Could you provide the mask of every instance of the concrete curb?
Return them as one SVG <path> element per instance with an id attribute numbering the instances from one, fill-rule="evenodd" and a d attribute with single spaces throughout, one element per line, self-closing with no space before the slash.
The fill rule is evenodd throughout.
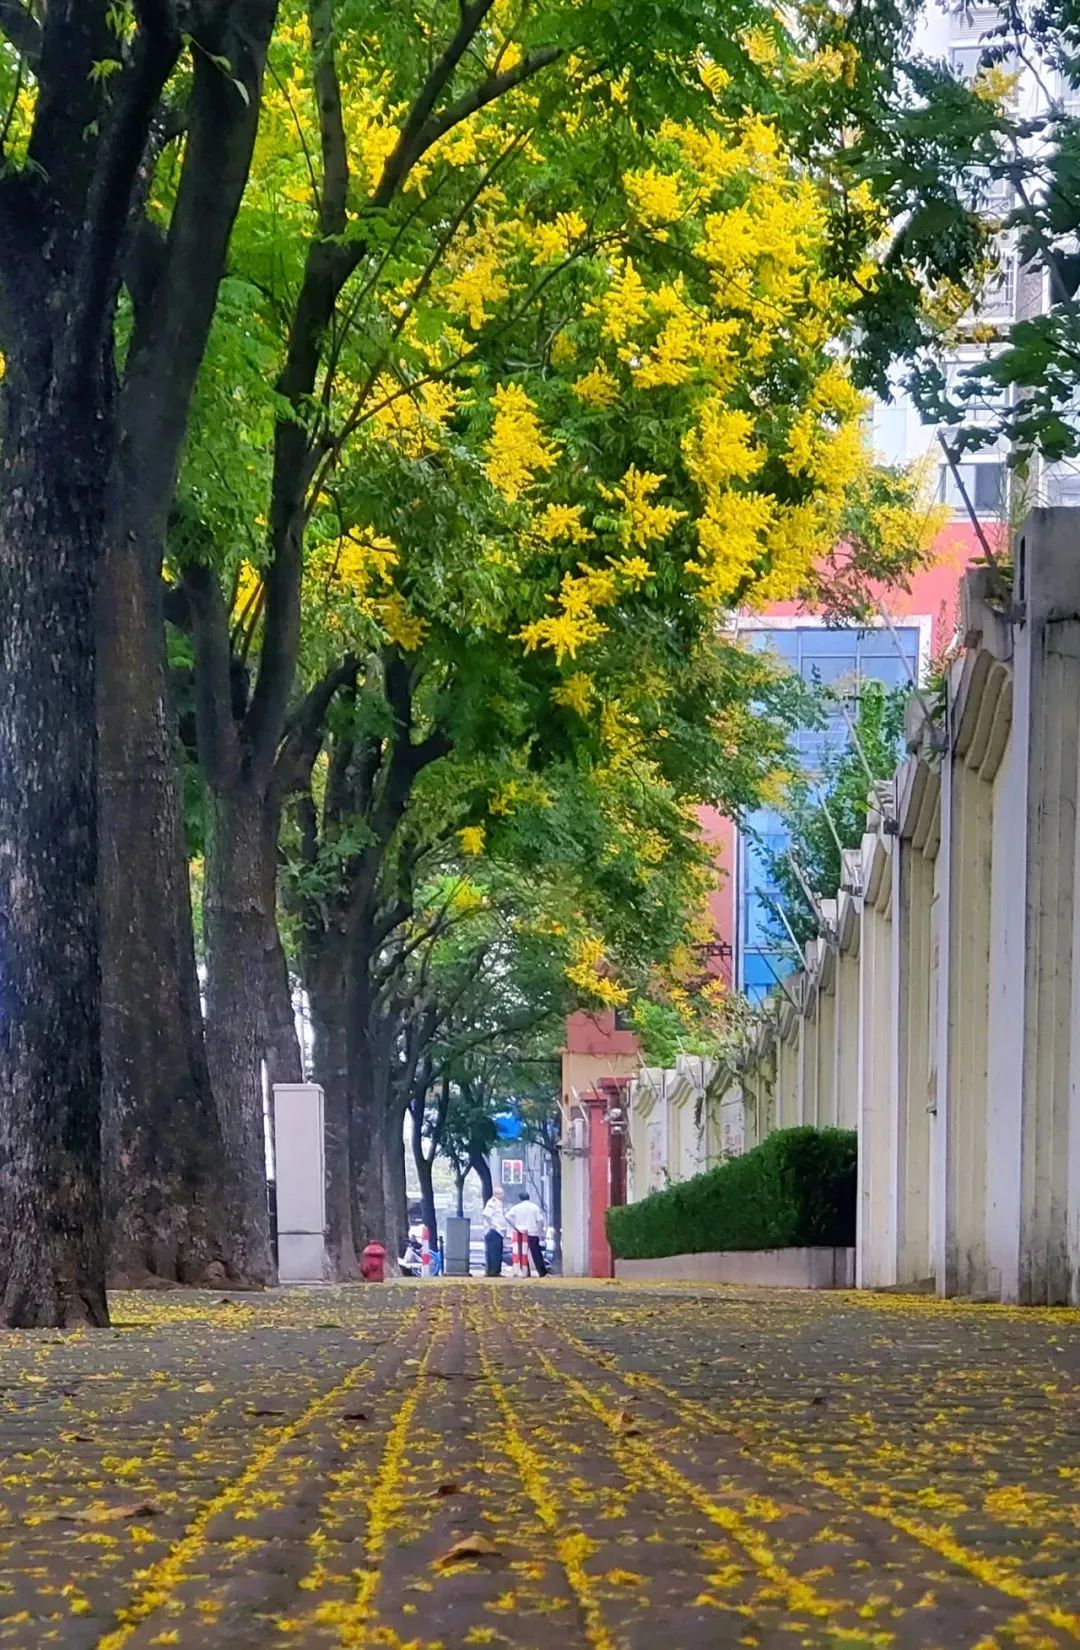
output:
<path id="1" fill-rule="evenodd" d="M 686 1254 L 643 1260 L 615 1259 L 615 1277 L 625 1282 L 670 1281 L 711 1282 L 741 1285 L 815 1289 L 854 1288 L 854 1248 L 805 1247 L 743 1252 L 732 1251 Z"/>

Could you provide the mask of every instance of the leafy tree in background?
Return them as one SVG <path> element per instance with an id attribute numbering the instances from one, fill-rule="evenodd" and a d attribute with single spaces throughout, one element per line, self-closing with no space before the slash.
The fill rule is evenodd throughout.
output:
<path id="1" fill-rule="evenodd" d="M 630 19 L 544 6 L 518 20 L 498 7 L 467 7 L 440 51 L 432 19 L 414 18 L 412 50 L 387 26 L 372 36 L 365 9 L 313 12 L 311 40 L 289 10 L 276 37 L 257 164 L 267 188 L 240 220 L 229 287 L 204 379 L 173 541 L 179 601 L 194 639 L 199 750 L 207 797 L 207 1033 L 237 1164 L 253 1165 L 261 1123 L 258 1058 L 276 1039 L 260 1022 L 275 997 L 289 1017 L 273 909 L 279 820 L 290 795 L 305 791 L 335 694 L 350 694 L 368 719 L 363 793 L 351 831 L 366 833 L 345 921 L 329 931 L 350 953 L 318 971 L 359 994 L 342 1023 L 366 1024 L 371 961 L 381 941 L 380 867 L 427 766 L 454 755 L 487 766 L 488 802 L 460 827 L 484 835 L 484 814 L 531 785 L 552 756 L 612 771 L 612 806 L 630 812 L 626 774 L 647 765 L 669 789 L 669 829 L 686 831 L 685 804 L 748 795 L 767 742 L 746 740 L 754 667 L 716 639 L 716 614 L 742 602 L 838 587 L 858 569 L 907 566 L 922 552 L 922 523 L 911 483 L 875 471 L 861 442 L 861 405 L 834 350 L 856 291 L 831 242 L 828 182 L 808 178 L 786 136 L 821 66 L 798 79 L 776 21 L 707 52 L 693 6 L 669 20 L 696 43 L 681 62 L 643 58 Z M 319 122 L 320 161 L 296 146 L 295 127 Z M 235 442 L 229 410 L 241 403 L 256 451 Z M 268 395 L 264 362 L 285 358 L 286 370 Z M 379 1069 L 358 1053 L 357 1073 Z"/>

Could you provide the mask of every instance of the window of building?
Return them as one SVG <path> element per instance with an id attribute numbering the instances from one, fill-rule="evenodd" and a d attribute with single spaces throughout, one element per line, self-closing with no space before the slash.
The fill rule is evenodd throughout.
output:
<path id="1" fill-rule="evenodd" d="M 999 458 L 979 461 L 967 461 L 958 463 L 959 481 L 952 465 L 945 464 L 940 467 L 939 476 L 938 499 L 958 514 L 967 515 L 967 507 L 963 494 L 965 490 L 976 515 L 982 518 L 996 518 L 1004 513 L 1007 494 L 1007 472 L 1005 464 Z"/>
<path id="2" fill-rule="evenodd" d="M 895 688 L 917 678 L 919 666 L 919 630 L 913 626 L 896 627 L 895 636 L 886 626 L 862 631 L 849 628 L 829 629 L 817 624 L 750 631 L 750 645 L 772 650 L 805 679 L 841 688 L 853 708 L 861 682 L 871 679 Z M 741 834 L 737 874 L 737 916 L 739 931 L 736 964 L 737 985 L 753 1000 L 764 998 L 795 965 L 791 945 L 778 927 L 773 904 L 779 894 L 772 881 L 772 859 L 784 851 L 787 838 L 782 816 L 764 808 L 747 817 Z M 839 707 L 821 728 L 801 729 L 794 740 L 802 769 L 811 775 L 821 772 L 826 756 L 845 747 L 849 730 Z"/>

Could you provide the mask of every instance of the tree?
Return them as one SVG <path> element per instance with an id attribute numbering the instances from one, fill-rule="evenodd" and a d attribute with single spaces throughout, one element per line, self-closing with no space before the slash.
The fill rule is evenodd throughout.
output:
<path id="1" fill-rule="evenodd" d="M 158 633 L 131 690 L 128 738 L 103 739 L 100 832 L 95 705 L 114 699 L 122 613 L 156 601 L 154 565 L 229 234 L 254 136 L 263 59 L 276 8 L 266 0 L 186 8 L 183 27 L 172 5 L 51 4 L 44 15 L 7 0 L 0 11 L 0 348 L 5 364 L 0 469 L 0 577 L 3 583 L 0 832 L 6 1010 L 0 1060 L 7 1184 L 4 1314 L 13 1323 L 104 1321 L 104 1245 L 99 1184 L 102 1051 L 106 1078 L 106 1139 L 112 1168 L 124 1163 L 124 1188 L 111 1179 L 123 1263 L 152 1264 L 155 1234 L 171 1265 L 199 1266 L 219 1250 L 221 1198 L 211 1153 L 214 1118 L 200 1068 L 193 973 L 185 966 L 185 888 L 163 883 L 150 930 L 128 925 L 118 909 L 123 802 L 155 785 L 160 805 L 144 843 L 179 846 L 170 790 Z M 186 134 L 176 209 L 164 246 L 147 223 L 146 204 L 162 154 L 180 130 Z M 189 1018 L 184 1035 L 170 1041 L 170 1022 L 151 1031 L 158 989 Z M 130 301 L 122 367 L 113 348 L 121 289 Z M 195 1127 L 174 1127 L 176 1100 L 185 1100 Z M 100 838 L 103 870 L 100 944 L 96 862 Z M 104 615 L 95 645 L 95 596 Z M 183 1212 L 166 1232 L 174 1199 Z"/>
<path id="2" fill-rule="evenodd" d="M 740 46 L 738 73 L 647 64 L 619 21 L 615 39 L 627 68 L 610 96 L 595 96 L 595 37 L 556 71 L 568 30 L 594 27 L 579 11 L 539 10 L 518 38 L 483 7 L 467 10 L 429 72 L 387 32 L 378 72 L 356 61 L 353 31 L 315 28 L 311 61 L 286 31 L 280 106 L 271 92 L 265 165 L 291 239 L 272 261 L 256 231 L 241 236 L 246 354 L 226 330 L 210 367 L 231 399 L 239 381 L 273 433 L 271 463 L 253 467 L 222 450 L 220 405 L 211 394 L 185 479 L 197 529 L 174 542 L 194 627 L 208 810 L 209 1016 L 227 1105 L 244 1093 L 248 1161 L 258 1132 L 256 1027 L 272 942 L 277 816 L 297 776 L 280 771 L 298 669 L 322 708 L 375 655 L 360 701 L 379 723 L 358 812 L 368 834 L 347 917 L 326 931 L 336 944 L 371 948 L 377 868 L 425 766 L 498 725 L 482 695 L 510 688 L 519 749 L 536 713 L 559 739 L 621 743 L 628 763 L 654 730 L 670 742 L 671 767 L 696 765 L 698 794 L 733 788 L 740 691 L 749 681 L 735 655 L 714 661 L 714 612 L 747 596 L 791 593 L 810 584 L 872 478 L 858 441 L 858 403 L 826 344 L 842 327 L 850 291 L 829 270 L 827 193 L 809 184 L 769 122 L 737 114 L 758 71 Z M 323 122 L 323 175 L 313 240 L 302 206 L 310 187 L 292 133 L 312 99 Z M 280 328 L 310 344 L 295 394 L 259 392 L 264 353 L 294 355 Z M 624 668 L 631 643 L 676 690 L 641 694 Z M 316 1021 L 364 1026 L 371 1005 L 360 960 L 353 1008 Z M 879 554 L 881 513 L 867 510 L 848 552 Z M 727 708 L 724 781 L 707 727 L 711 699 Z M 467 89 L 461 33 L 484 68 Z M 354 1063 L 371 1074 L 382 1068 L 369 1048 Z M 234 545 L 247 539 L 254 563 L 239 567 Z M 419 109 L 446 107 L 418 132 Z M 689 6 L 680 28 L 702 26 Z M 249 518 L 236 534 L 237 499 Z M 302 273 L 296 302 L 285 287 Z"/>

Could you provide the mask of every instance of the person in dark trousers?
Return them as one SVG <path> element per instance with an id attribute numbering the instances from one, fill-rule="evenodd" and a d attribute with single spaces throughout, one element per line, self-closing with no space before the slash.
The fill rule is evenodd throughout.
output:
<path id="1" fill-rule="evenodd" d="M 482 1218 L 484 1227 L 485 1257 L 485 1268 L 487 1277 L 501 1277 L 503 1268 L 504 1241 L 508 1230 L 507 1216 L 504 1207 L 504 1193 L 502 1187 L 495 1187 L 492 1196 L 484 1206 Z"/>
<path id="2" fill-rule="evenodd" d="M 517 1203 L 509 1212 L 507 1218 L 515 1230 L 525 1235 L 528 1243 L 530 1256 L 538 1277 L 543 1278 L 549 1274 L 543 1251 L 542 1239 L 545 1229 L 545 1221 L 542 1209 L 523 1191 Z"/>

